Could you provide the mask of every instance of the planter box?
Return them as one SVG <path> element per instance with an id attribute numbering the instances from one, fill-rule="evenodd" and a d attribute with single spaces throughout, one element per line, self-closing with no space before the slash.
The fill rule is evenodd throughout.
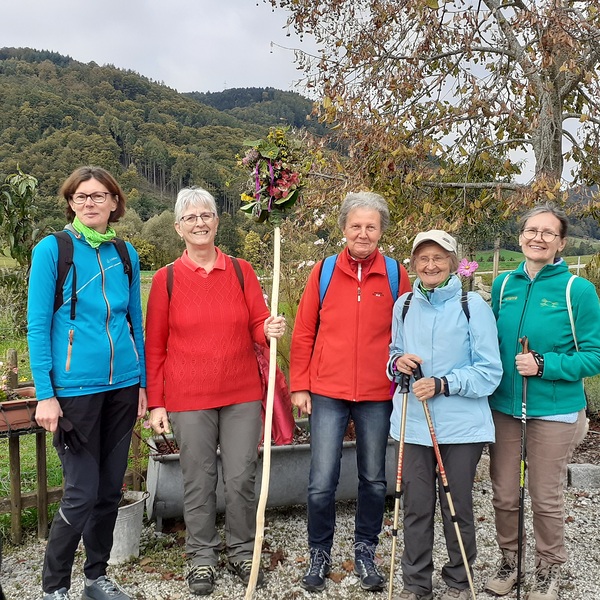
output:
<path id="1" fill-rule="evenodd" d="M 21 431 L 32 431 L 38 427 L 35 421 L 35 412 L 37 405 L 37 400 L 27 399 L 23 399 L 11 400 L 0 403 L 0 433 L 5 433 L 8 435 Z"/>
<path id="2" fill-rule="evenodd" d="M 306 504 L 310 462 L 310 444 L 298 444 L 282 446 L 271 446 L 271 468 L 269 492 L 267 506 L 272 507 L 300 504 Z M 149 518 L 157 521 L 156 530 L 162 530 L 162 518 L 179 518 L 183 516 L 183 483 L 178 454 L 152 456 L 149 461 L 147 475 L 147 490 L 149 494 L 146 507 Z M 357 498 L 358 478 L 356 462 L 356 442 L 350 441 L 343 444 L 340 478 L 336 494 L 336 500 L 348 500 Z M 394 494 L 396 482 L 397 460 L 394 440 L 389 439 L 386 457 L 386 471 L 388 494 Z M 224 494 L 220 459 L 218 462 L 217 511 L 224 512 Z M 260 454 L 256 482 L 256 493 L 258 499 L 262 477 L 262 454 Z"/>

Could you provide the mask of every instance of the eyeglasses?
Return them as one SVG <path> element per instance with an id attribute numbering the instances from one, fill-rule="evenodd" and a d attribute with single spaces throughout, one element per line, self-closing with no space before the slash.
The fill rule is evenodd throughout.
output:
<path id="1" fill-rule="evenodd" d="M 209 213 L 202 213 L 198 215 L 192 214 L 181 217 L 180 220 L 187 225 L 192 226 L 196 224 L 200 220 L 206 224 L 212 222 L 215 216 L 213 212 Z"/>
<path id="2" fill-rule="evenodd" d="M 108 196 L 114 195 L 109 192 L 94 192 L 90 194 L 80 193 L 73 194 L 71 197 L 72 202 L 77 205 L 84 205 L 88 197 L 96 204 L 101 204 L 105 202 Z"/>
<path id="3" fill-rule="evenodd" d="M 434 265 L 439 266 L 444 264 L 449 260 L 449 256 L 436 255 L 431 257 L 427 256 L 421 256 L 416 258 L 416 263 L 422 266 L 427 266 L 432 261 Z"/>
<path id="4" fill-rule="evenodd" d="M 560 237 L 560 234 L 555 233 L 551 231 L 545 230 L 544 231 L 531 228 L 527 228 L 522 231 L 521 234 L 524 238 L 528 240 L 532 240 L 536 238 L 539 233 L 543 241 L 547 243 L 553 242 L 557 237 Z"/>

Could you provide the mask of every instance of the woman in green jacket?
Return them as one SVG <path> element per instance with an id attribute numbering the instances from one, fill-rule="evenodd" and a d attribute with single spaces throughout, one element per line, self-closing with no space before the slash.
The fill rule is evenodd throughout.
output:
<path id="1" fill-rule="evenodd" d="M 504 373 L 500 385 L 490 399 L 496 431 L 496 442 L 490 449 L 492 482 L 497 538 L 502 554 L 498 570 L 486 581 L 486 590 L 498 595 L 508 594 L 517 583 L 517 566 L 522 393 L 524 378 L 527 377 L 526 418 L 526 449 L 529 496 L 531 500 L 535 541 L 535 578 L 527 600 L 557 600 L 560 582 L 560 566 L 568 560 L 564 542 L 564 509 L 563 488 L 568 462 L 575 447 L 584 437 L 586 429 L 585 400 L 582 379 L 600 373 L 600 305 L 594 286 L 585 279 L 572 275 L 559 253 L 565 248 L 568 222 L 565 213 L 549 204 L 533 208 L 522 218 L 519 242 L 526 260 L 514 271 L 502 274 L 493 282 L 492 307 L 497 319 L 500 349 Z M 520 341 L 526 335 L 530 351 L 524 354 Z"/>

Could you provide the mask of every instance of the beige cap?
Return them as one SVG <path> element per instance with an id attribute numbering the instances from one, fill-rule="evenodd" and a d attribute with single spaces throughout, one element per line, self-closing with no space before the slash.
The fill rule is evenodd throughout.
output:
<path id="1" fill-rule="evenodd" d="M 457 243 L 454 237 L 442 230 L 431 230 L 419 233 L 414 240 L 412 248 L 412 253 L 414 253 L 417 247 L 423 243 L 429 241 L 435 242 L 436 243 L 449 252 L 457 253 Z"/>

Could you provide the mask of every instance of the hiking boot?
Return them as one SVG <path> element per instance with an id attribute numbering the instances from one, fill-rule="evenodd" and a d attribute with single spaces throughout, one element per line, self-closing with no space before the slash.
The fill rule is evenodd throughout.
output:
<path id="1" fill-rule="evenodd" d="M 361 588 L 368 591 L 379 591 L 383 590 L 385 580 L 384 576 L 380 573 L 376 566 L 374 561 L 375 557 L 375 545 L 370 545 L 363 542 L 359 542 L 354 544 L 355 556 L 355 560 L 354 573 L 360 578 Z"/>
<path id="2" fill-rule="evenodd" d="M 419 595 L 404 588 L 397 597 L 396 595 L 393 600 L 433 600 L 433 593 L 431 592 L 424 595 Z"/>
<path id="3" fill-rule="evenodd" d="M 200 595 L 206 595 L 212 593 L 214 588 L 214 584 L 217 574 L 216 567 L 209 565 L 196 565 L 191 567 L 186 577 L 189 589 L 193 594 Z"/>
<path id="4" fill-rule="evenodd" d="M 508 594 L 516 586 L 517 580 L 517 553 L 506 550 L 502 550 L 502 558 L 500 559 L 498 569 L 493 575 L 489 577 L 484 587 L 485 590 L 500 596 Z M 524 579 L 524 572 L 522 572 L 521 579 L 521 584 Z"/>
<path id="5" fill-rule="evenodd" d="M 527 597 L 527 600 L 557 600 L 560 584 L 561 575 L 560 568 L 561 564 L 549 564 L 542 562 L 537 568 L 535 574 L 535 580 L 530 592 Z"/>
<path id="6" fill-rule="evenodd" d="M 319 549 L 310 548 L 310 563 L 307 571 L 300 583 L 302 587 L 308 591 L 322 591 L 325 587 L 325 579 L 329 573 L 331 568 L 331 561 L 329 553 Z"/>
<path id="7" fill-rule="evenodd" d="M 252 568 L 252 560 L 245 560 L 237 562 L 229 562 L 227 567 L 229 571 L 237 575 L 245 586 L 247 586 L 249 581 Z M 264 580 L 264 574 L 261 568 L 259 567 L 256 584 L 256 588 L 262 587 Z"/>
<path id="8" fill-rule="evenodd" d="M 452 587 L 448 587 L 442 596 L 440 600 L 469 600 L 471 597 L 471 593 L 469 588 L 460 589 Z"/>
<path id="9" fill-rule="evenodd" d="M 43 595 L 43 600 L 69 600 L 69 596 L 67 588 L 61 588 L 54 592 Z"/>
<path id="10" fill-rule="evenodd" d="M 85 585 L 82 596 L 82 600 L 131 600 L 130 596 L 128 596 L 120 586 L 105 576 L 101 576 L 91 585 Z"/>

